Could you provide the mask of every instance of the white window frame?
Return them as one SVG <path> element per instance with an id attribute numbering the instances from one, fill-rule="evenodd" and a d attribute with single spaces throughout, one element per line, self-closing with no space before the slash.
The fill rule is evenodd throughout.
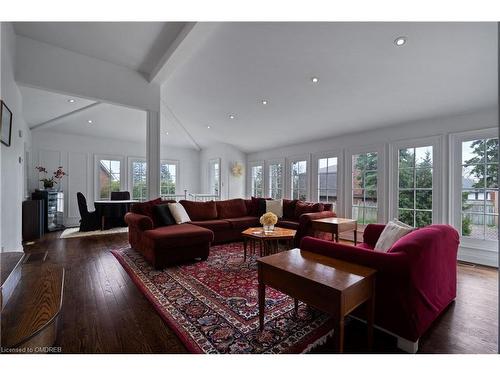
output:
<path id="1" fill-rule="evenodd" d="M 344 161 L 344 174 L 345 178 L 344 185 L 344 215 L 348 218 L 352 218 L 352 156 L 359 154 L 373 152 L 377 152 L 377 223 L 385 223 L 387 220 L 387 213 L 388 211 L 385 203 L 388 199 L 388 195 L 385 188 L 386 174 L 386 148 L 385 144 L 379 144 L 377 145 L 369 145 L 353 147 L 345 150 Z"/>
<path id="2" fill-rule="evenodd" d="M 286 178 L 285 187 L 286 191 L 285 196 L 290 199 L 292 199 L 292 182 L 291 178 L 292 176 L 291 169 L 292 163 L 302 161 L 307 161 L 306 168 L 306 190 L 307 188 L 306 197 L 306 201 L 311 201 L 311 154 L 305 154 L 300 156 L 294 156 L 286 159 L 286 174 L 285 172 Z"/>
<path id="3" fill-rule="evenodd" d="M 208 194 L 215 195 L 213 191 L 212 191 L 211 170 L 212 163 L 217 162 L 219 166 L 218 171 L 219 176 L 218 181 L 218 197 L 221 197 L 222 191 L 221 193 L 222 179 L 221 162 L 221 158 L 212 158 L 208 160 L 207 167 L 207 178 Z"/>
<path id="4" fill-rule="evenodd" d="M 247 163 L 247 185 L 248 197 L 252 196 L 253 192 L 252 190 L 253 186 L 252 179 L 252 168 L 254 167 L 258 167 L 258 166 L 262 167 L 263 175 L 263 197 L 266 197 L 266 179 L 265 166 L 265 162 L 260 160 L 256 161 L 252 161 Z"/>
<path id="5" fill-rule="evenodd" d="M 318 165 L 319 159 L 328 158 L 337 158 L 337 201 L 336 205 L 335 212 L 339 217 L 344 215 L 343 207 L 344 207 L 343 200 L 344 202 L 344 188 L 343 190 L 344 182 L 344 168 L 343 151 L 338 151 L 333 150 L 331 151 L 317 153 L 312 155 L 312 169 L 311 194 L 310 194 L 312 201 L 319 202 L 318 189 Z"/>
<path id="6" fill-rule="evenodd" d="M 148 167 L 146 158 L 140 157 L 128 157 L 127 168 L 128 170 L 127 175 L 128 180 L 127 187 L 128 185 L 128 190 L 130 193 L 131 199 L 135 199 L 133 196 L 133 174 L 132 176 L 133 171 L 132 164 L 135 162 L 145 162 L 146 164 L 146 184 L 148 187 L 148 183 L 147 178 L 148 177 L 147 170 Z M 146 192 L 145 200 L 148 200 L 148 195 L 149 189 L 147 189 Z"/>
<path id="7" fill-rule="evenodd" d="M 95 200 L 106 200 L 101 198 L 100 199 L 99 191 L 100 185 L 99 187 L 98 167 L 98 163 L 102 160 L 109 160 L 120 161 L 120 190 L 125 190 L 125 188 L 128 184 L 126 170 L 125 160 L 124 156 L 113 155 L 99 154 L 94 154 L 94 194 Z"/>
<path id="8" fill-rule="evenodd" d="M 282 159 L 270 159 L 265 162 L 265 185 L 264 183 L 265 189 L 265 193 L 266 197 L 271 197 L 271 188 L 270 173 L 270 169 L 269 169 L 271 165 L 281 164 L 282 168 L 282 174 L 281 178 L 282 180 L 282 184 L 281 188 L 282 194 L 280 199 L 286 198 L 286 161 L 283 157 Z"/>
<path id="9" fill-rule="evenodd" d="M 433 224 L 444 223 L 443 188 L 442 190 L 443 180 L 443 136 L 428 137 L 413 139 L 409 139 L 393 142 L 389 144 L 390 153 L 389 166 L 389 197 L 389 208 L 390 218 L 398 218 L 399 164 L 399 150 L 405 148 L 415 148 L 428 146 L 432 146 L 433 150 L 433 173 L 432 177 L 433 181 L 432 186 L 432 220 Z"/>
<path id="10" fill-rule="evenodd" d="M 161 196 L 161 164 L 174 164 L 176 167 L 176 175 L 175 190 L 174 195 L 176 195 L 181 194 L 179 184 L 180 186 L 180 162 L 179 160 L 171 159 L 161 159 L 160 162 L 160 172 L 159 170 L 160 176 L 160 184 L 159 191 Z M 219 167 L 220 169 L 220 165 L 219 163 Z"/>
<path id="11" fill-rule="evenodd" d="M 462 174 L 462 142 L 478 139 L 496 138 L 499 137 L 498 128 L 488 128 L 486 129 L 462 132 L 458 133 L 453 133 L 449 135 L 449 158 L 450 178 L 449 183 L 450 187 L 449 208 L 449 212 L 450 222 L 457 230 L 461 235 L 461 211 L 462 205 L 461 201 L 462 181 L 461 182 Z M 461 236 L 460 247 L 498 252 L 498 240 L 487 240 L 477 239 Z"/>

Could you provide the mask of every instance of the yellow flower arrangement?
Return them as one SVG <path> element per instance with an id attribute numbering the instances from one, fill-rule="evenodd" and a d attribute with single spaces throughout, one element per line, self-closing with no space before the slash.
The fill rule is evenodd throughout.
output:
<path id="1" fill-rule="evenodd" d="M 275 214 L 271 212 L 267 212 L 260 217 L 260 223 L 265 226 L 272 226 L 276 224 L 278 220 L 278 218 Z"/>

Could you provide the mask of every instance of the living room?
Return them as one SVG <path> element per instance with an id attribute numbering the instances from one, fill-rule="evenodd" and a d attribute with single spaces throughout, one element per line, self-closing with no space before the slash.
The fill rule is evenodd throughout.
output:
<path id="1" fill-rule="evenodd" d="M 373 354 L 498 354 L 498 116 L 498 23 L 487 20 L 440 22 L 338 22 L 238 22 L 240 18 L 186 22 L 185 16 L 172 21 L 127 22 L 111 18 L 93 22 L 43 22 L 1 21 L 1 139 L 0 229 L 2 280 L 2 353 L 127 354 L 161 353 L 250 354 L 349 353 L 377 359 Z"/>

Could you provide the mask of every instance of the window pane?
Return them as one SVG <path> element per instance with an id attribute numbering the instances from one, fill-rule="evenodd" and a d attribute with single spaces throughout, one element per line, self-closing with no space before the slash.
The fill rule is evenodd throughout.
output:
<path id="1" fill-rule="evenodd" d="M 415 214 L 415 227 L 419 228 L 422 227 L 433 224 L 432 223 L 432 212 L 430 211 L 419 211 L 417 210 Z"/>
<path id="2" fill-rule="evenodd" d="M 361 209 L 356 206 L 353 206 L 352 209 L 352 217 L 354 220 L 358 220 L 359 223 L 360 219 L 362 216 L 360 217 L 360 210 L 362 210 L 362 207 Z M 362 215 L 362 211 L 361 214 Z"/>
<path id="3" fill-rule="evenodd" d="M 399 192 L 399 208 L 404 208 L 413 209 L 414 207 L 414 190 L 405 190 Z"/>
<path id="4" fill-rule="evenodd" d="M 486 143 L 487 162 L 489 163 L 494 162 L 498 163 L 499 159 L 499 142 L 498 138 L 494 139 L 488 139 Z"/>
<path id="5" fill-rule="evenodd" d="M 486 187 L 489 188 L 498 188 L 498 164 L 487 164 L 486 169 Z"/>
<path id="6" fill-rule="evenodd" d="M 364 203 L 364 190 L 362 189 L 356 189 L 354 190 L 353 191 L 352 200 L 352 204 L 356 206 L 362 206 Z"/>
<path id="7" fill-rule="evenodd" d="M 468 166 L 462 167 L 462 188 L 484 188 L 484 165 L 474 165 L 472 166 Z"/>
<path id="8" fill-rule="evenodd" d="M 369 208 L 365 207 L 364 210 L 364 222 L 361 223 L 363 224 L 367 224 L 376 223 L 377 221 L 377 209 L 375 208 Z"/>
<path id="9" fill-rule="evenodd" d="M 498 215 L 486 215 L 485 218 L 485 225 L 486 223 L 485 232 L 485 239 L 488 240 L 497 240 L 498 238 Z"/>
<path id="10" fill-rule="evenodd" d="M 462 235 L 467 237 L 479 239 L 485 239 L 484 226 L 484 214 L 466 214 L 465 212 L 462 216 Z"/>
<path id="11" fill-rule="evenodd" d="M 375 152 L 371 152 L 373 153 L 367 153 L 366 156 L 366 170 L 377 170 L 377 153 Z"/>
<path id="12" fill-rule="evenodd" d="M 365 208 L 358 212 L 358 220 L 359 224 L 363 225 L 368 223 L 377 221 L 377 153 L 364 153 L 366 154 L 353 155 L 352 158 L 353 165 L 352 184 L 353 187 L 352 192 L 353 205 L 363 205 Z"/>
<path id="13" fill-rule="evenodd" d="M 102 199 L 109 199 L 110 197 L 110 192 L 111 178 L 109 173 L 103 172 L 102 169 L 99 173 L 99 178 L 100 190 L 99 197 Z"/>
<path id="14" fill-rule="evenodd" d="M 399 213 L 398 219 L 403 222 L 409 225 L 414 226 L 414 211 L 412 210 L 405 210 L 399 209 L 398 213 Z"/>
<path id="15" fill-rule="evenodd" d="M 485 140 L 476 140 L 472 141 L 462 142 L 462 164 L 466 165 L 471 164 L 480 164 L 485 162 L 484 153 L 485 155 Z"/>
<path id="16" fill-rule="evenodd" d="M 488 190 L 490 191 L 486 191 L 485 201 L 486 213 L 491 214 L 499 214 L 498 205 L 498 190 Z"/>
<path id="17" fill-rule="evenodd" d="M 414 186 L 414 170 L 412 169 L 401 169 L 399 172 L 399 187 L 402 188 L 413 188 Z"/>
<path id="18" fill-rule="evenodd" d="M 432 169 L 426 168 L 422 169 L 416 169 L 416 187 L 419 188 L 432 188 Z"/>
<path id="19" fill-rule="evenodd" d="M 291 177 L 292 199 L 306 200 L 307 196 L 307 161 L 297 161 L 291 163 Z"/>
<path id="20" fill-rule="evenodd" d="M 413 168 L 415 164 L 415 158 L 414 149 L 412 148 L 407 148 L 405 149 L 400 149 L 399 152 L 399 168 Z"/>
<path id="21" fill-rule="evenodd" d="M 369 171 L 371 172 L 366 172 L 364 176 L 364 187 L 367 189 L 376 189 L 377 187 L 377 172 L 375 171 Z"/>
<path id="22" fill-rule="evenodd" d="M 420 147 L 415 149 L 415 166 L 418 168 L 431 168 L 433 163 L 432 158 L 432 146 L 427 146 L 425 147 Z"/>
<path id="23" fill-rule="evenodd" d="M 485 203 L 484 200 L 484 190 L 478 189 L 474 190 L 462 190 L 462 211 L 466 213 L 475 212 L 484 212 Z"/>
<path id="24" fill-rule="evenodd" d="M 365 201 L 364 199 L 365 206 L 376 207 L 377 207 L 377 191 L 375 190 L 365 190 Z"/>
<path id="25" fill-rule="evenodd" d="M 416 202 L 415 208 L 417 209 L 421 209 L 432 210 L 432 190 L 417 190 L 415 200 L 416 198 Z"/>

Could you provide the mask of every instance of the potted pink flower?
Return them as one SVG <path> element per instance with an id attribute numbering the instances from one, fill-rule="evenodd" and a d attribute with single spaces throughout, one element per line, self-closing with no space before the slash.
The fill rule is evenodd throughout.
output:
<path id="1" fill-rule="evenodd" d="M 47 176 L 48 173 L 45 167 L 41 166 L 38 166 L 34 168 L 37 169 L 39 173 L 43 173 L 45 177 L 39 180 L 43 183 L 44 189 L 52 189 L 54 186 L 54 184 L 60 183 L 61 179 L 66 175 L 67 175 L 64 171 L 62 166 L 59 166 L 58 168 L 49 179 Z"/>

